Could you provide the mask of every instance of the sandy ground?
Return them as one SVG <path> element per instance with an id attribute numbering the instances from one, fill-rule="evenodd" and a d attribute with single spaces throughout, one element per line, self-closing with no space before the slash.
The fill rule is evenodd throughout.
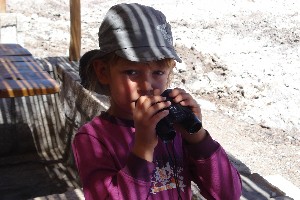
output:
<path id="1" fill-rule="evenodd" d="M 212 134 L 225 148 L 229 152 L 248 166 L 251 170 L 264 176 L 278 174 L 300 187 L 300 118 L 298 114 L 300 110 L 300 2 L 296 0 L 266 0 L 262 1 L 250 0 L 228 0 L 224 1 L 184 0 L 143 0 L 143 4 L 150 5 L 163 11 L 172 25 L 174 39 L 178 52 L 183 59 L 184 64 L 178 66 L 175 72 L 174 85 L 186 88 L 198 99 L 203 109 L 204 121 L 205 126 Z M 44 0 L 7 0 L 7 12 L 19 13 L 19 29 L 23 35 L 23 45 L 36 57 L 62 56 L 68 55 L 70 19 L 69 12 L 69 1 L 57 0 L 48 1 Z M 82 53 L 97 47 L 97 36 L 98 28 L 103 17 L 110 6 L 123 1 L 81 0 L 82 32 Z"/>

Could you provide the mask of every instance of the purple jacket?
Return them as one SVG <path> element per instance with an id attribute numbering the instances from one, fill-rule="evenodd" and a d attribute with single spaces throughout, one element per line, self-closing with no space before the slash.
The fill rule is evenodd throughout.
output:
<path id="1" fill-rule="evenodd" d="M 173 143 L 164 143 L 160 141 L 155 149 L 153 162 L 149 162 L 136 156 L 130 152 L 133 144 L 135 130 L 133 125 L 133 121 L 117 119 L 105 113 L 102 114 L 80 128 L 73 141 L 73 150 L 79 174 L 83 187 L 84 196 L 86 200 L 95 199 L 95 200 L 108 199 L 118 200 L 171 199 L 192 199 L 191 185 L 191 181 L 195 182 L 201 190 L 201 194 L 208 199 L 232 200 L 239 199 L 241 195 L 241 182 L 239 174 L 236 169 L 232 166 L 223 148 L 208 135 L 200 144 L 187 145 L 181 138 L 178 133 Z"/>

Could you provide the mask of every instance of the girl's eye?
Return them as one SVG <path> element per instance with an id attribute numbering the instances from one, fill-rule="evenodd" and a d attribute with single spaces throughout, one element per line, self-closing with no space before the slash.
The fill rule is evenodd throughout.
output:
<path id="1" fill-rule="evenodd" d="M 130 75 L 136 75 L 137 73 L 137 71 L 135 70 L 128 70 L 124 71 L 125 74 Z"/>
<path id="2" fill-rule="evenodd" d="M 157 70 L 159 71 L 154 71 L 154 74 L 157 75 L 164 75 L 166 73 L 163 71 Z"/>

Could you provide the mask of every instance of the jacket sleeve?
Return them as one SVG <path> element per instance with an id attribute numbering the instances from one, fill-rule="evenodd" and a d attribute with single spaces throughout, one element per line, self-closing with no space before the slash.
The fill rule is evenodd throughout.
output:
<path id="1" fill-rule="evenodd" d="M 151 186 L 150 181 L 151 174 L 154 168 L 154 164 L 146 161 L 130 153 L 127 160 L 127 164 L 122 168 L 118 170 L 116 162 L 111 154 L 99 139 L 87 134 L 83 134 L 77 133 L 72 144 L 73 152 L 82 185 L 85 198 L 86 200 L 117 199 L 146 199 L 150 186 Z"/>
<path id="2" fill-rule="evenodd" d="M 193 181 L 199 186 L 200 192 L 205 198 L 210 199 L 221 200 L 225 199 L 236 200 L 240 199 L 242 191 L 242 188 L 240 176 L 238 172 L 235 168 L 230 162 L 226 153 L 219 143 L 213 140 L 209 134 L 208 134 L 204 140 L 197 144 L 185 144 L 189 156 L 191 172 L 194 179 Z"/>

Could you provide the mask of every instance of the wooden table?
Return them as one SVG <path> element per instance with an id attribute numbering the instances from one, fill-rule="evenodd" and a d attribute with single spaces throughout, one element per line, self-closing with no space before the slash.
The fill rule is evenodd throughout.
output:
<path id="1" fill-rule="evenodd" d="M 40 65 L 36 61 L 28 50 L 24 48 L 18 44 L 0 44 L 0 98 L 6 98 L 38 95 L 51 94 L 59 92 L 60 88 L 58 83 L 52 78 L 48 72 L 44 71 Z"/>

